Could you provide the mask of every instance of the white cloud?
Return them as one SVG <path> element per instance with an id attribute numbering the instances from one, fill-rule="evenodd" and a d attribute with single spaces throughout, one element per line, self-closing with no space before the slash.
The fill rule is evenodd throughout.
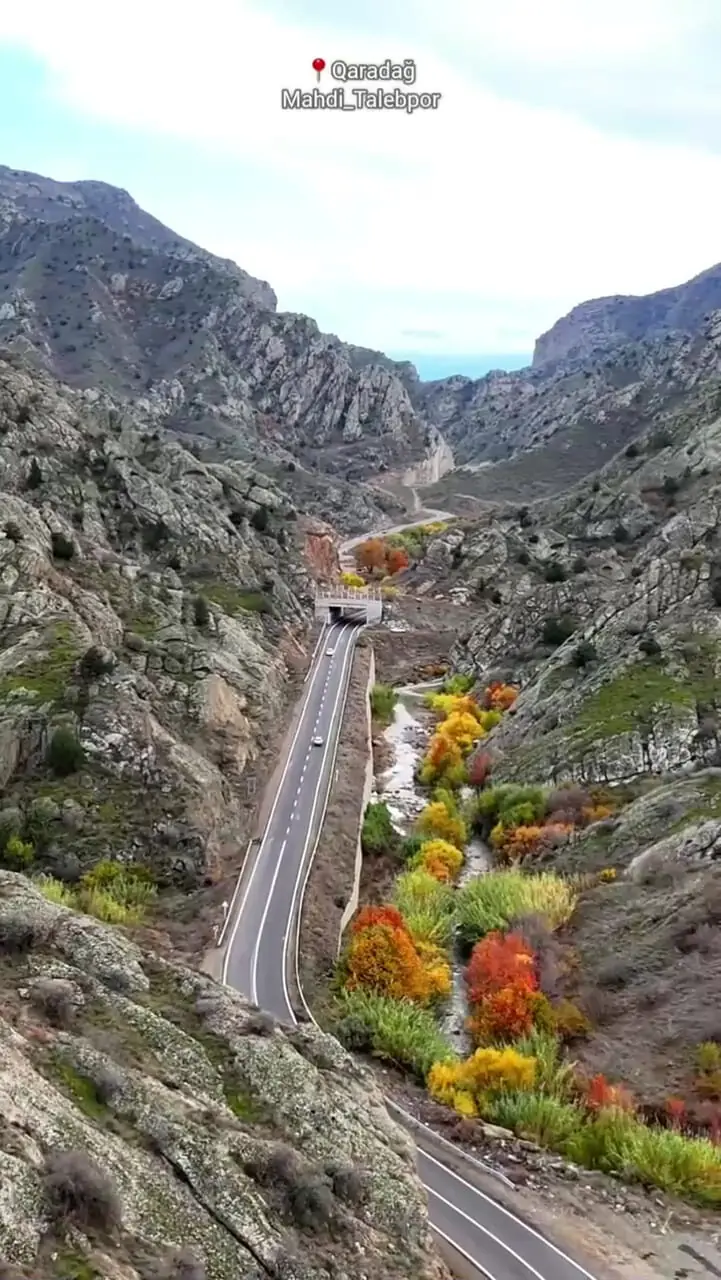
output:
<path id="1" fill-rule="evenodd" d="M 158 165 L 163 163 L 162 136 L 183 139 L 213 153 L 229 175 L 228 196 L 218 184 L 211 247 L 272 282 L 284 307 L 306 311 L 347 339 L 372 346 L 402 348 L 404 329 L 442 332 L 418 344 L 449 351 L 528 350 L 536 334 L 577 301 L 606 293 L 647 291 L 684 279 L 717 260 L 721 158 L 700 150 L 606 134 L 575 117 L 549 108 L 541 110 L 491 91 L 473 62 L 472 50 L 561 65 L 607 66 L 614 75 L 644 50 L 663 62 L 689 26 L 675 0 L 608 0 L 603 10 L 588 0 L 505 0 L 498 7 L 467 0 L 448 0 L 441 6 L 414 0 L 407 40 L 375 39 L 359 25 L 356 36 L 327 25 L 296 24 L 246 0 L 205 0 L 201 11 L 158 0 L 128 0 L 119 11 L 86 0 L 38 1 L 0 13 L 0 41 L 18 44 L 43 59 L 54 98 L 90 117 L 158 136 Z M 280 110 L 280 89 L 315 85 L 311 64 L 315 56 L 359 62 L 415 58 L 419 89 L 443 94 L 437 112 L 291 112 Z M 438 41 L 435 15 L 466 36 L 463 59 Z M 177 229 L 205 243 L 200 216 L 190 228 L 177 207 Z"/>

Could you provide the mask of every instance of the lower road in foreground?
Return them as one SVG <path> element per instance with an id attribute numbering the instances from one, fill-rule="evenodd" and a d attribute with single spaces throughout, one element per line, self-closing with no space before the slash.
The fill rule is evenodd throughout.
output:
<path id="1" fill-rule="evenodd" d="M 341 726 L 354 647 L 361 628 L 351 624 L 338 624 L 325 630 L 307 682 L 304 701 L 257 857 L 239 888 L 231 909 L 222 979 L 280 1021 L 291 1025 L 297 1022 L 288 985 L 289 959 L 294 953 L 299 904 L 307 868 L 321 826 L 334 773 L 336 748 Z M 413 1135 L 419 1148 L 418 1170 L 428 1194 L 430 1222 L 452 1266 L 464 1277 L 500 1280 L 597 1280 L 593 1275 L 492 1198 L 441 1161 L 432 1133 L 426 1130 L 427 1138 L 414 1129 Z"/>

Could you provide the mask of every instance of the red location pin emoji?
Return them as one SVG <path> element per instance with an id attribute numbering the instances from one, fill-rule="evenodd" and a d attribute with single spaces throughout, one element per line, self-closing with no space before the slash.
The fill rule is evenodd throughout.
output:
<path id="1" fill-rule="evenodd" d="M 326 65 L 325 60 L 321 58 L 315 58 L 312 63 L 312 66 L 317 75 L 317 79 L 320 84 L 321 74 Z"/>

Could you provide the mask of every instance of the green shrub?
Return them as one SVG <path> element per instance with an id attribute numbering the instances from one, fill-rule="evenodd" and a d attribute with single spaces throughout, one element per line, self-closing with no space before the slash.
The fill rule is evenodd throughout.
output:
<path id="1" fill-rule="evenodd" d="M 493 871 L 471 879 L 457 891 L 455 917 L 460 942 L 464 947 L 470 948 L 489 931 L 507 929 L 513 922 L 529 915 L 541 915 L 553 930 L 568 921 L 575 906 L 576 894 L 570 883 L 551 872 L 535 875 L 510 869 Z"/>
<path id="2" fill-rule="evenodd" d="M 398 843 L 398 837 L 392 823 L 387 805 L 383 802 L 368 804 L 365 812 L 361 835 L 362 848 L 364 853 L 374 855 L 392 851 Z"/>
<path id="3" fill-rule="evenodd" d="M 396 880 L 393 892 L 393 902 L 403 916 L 411 933 L 416 940 L 434 943 L 445 947 L 451 939 L 453 928 L 454 891 L 449 885 L 441 883 L 425 870 L 415 869 L 401 874 Z"/>
<path id="4" fill-rule="evenodd" d="M 393 720 L 394 710 L 397 698 L 395 690 L 390 686 L 377 682 L 373 687 L 370 694 L 370 700 L 373 717 L 383 723 L 388 724 Z"/>
<path id="5" fill-rule="evenodd" d="M 718 1206 L 721 1202 L 721 1152 L 716 1144 L 706 1139 L 688 1137 L 676 1131 L 642 1124 L 627 1113 L 606 1109 L 569 1136 L 563 1145 L 563 1153 L 573 1161 L 587 1167 L 621 1175 L 626 1179 L 704 1204 Z"/>
<path id="6" fill-rule="evenodd" d="M 500 821 L 504 827 L 513 827 L 523 825 L 531 825 L 543 817 L 546 809 L 547 791 L 543 787 L 510 783 L 489 787 L 479 795 L 476 805 L 476 812 L 478 817 L 485 820 L 485 826 L 490 828 Z"/>
<path id="7" fill-rule="evenodd" d="M 575 574 L 580 574 L 584 572 L 588 569 L 588 562 L 586 558 L 582 556 L 577 556 L 572 563 L 572 572 Z"/>
<path id="8" fill-rule="evenodd" d="M 596 648 L 590 641 L 584 640 L 575 649 L 572 656 L 572 662 L 580 670 L 596 660 L 598 655 Z"/>
<path id="9" fill-rule="evenodd" d="M 410 835 L 403 839 L 401 845 L 401 856 L 404 862 L 408 862 L 417 855 L 425 842 L 424 838 L 419 835 Z"/>
<path id="10" fill-rule="evenodd" d="M 426 1076 L 434 1062 L 454 1060 L 456 1056 L 438 1028 L 433 1014 L 408 1000 L 396 1000 L 372 994 L 359 988 L 351 991 L 344 990 L 340 993 L 334 1021 L 334 1033 L 348 1049 L 372 1054 L 409 1070 L 422 1082 Z"/>
<path id="11" fill-rule="evenodd" d="M 200 628 L 207 627 L 210 617 L 210 611 L 208 603 L 204 596 L 199 595 L 195 597 L 193 604 L 193 613 L 195 625 Z"/>
<path id="12" fill-rule="evenodd" d="M 110 896 L 118 906 L 131 912 L 135 917 L 139 918 L 156 897 L 157 889 L 151 872 L 144 866 L 131 863 L 127 864 L 106 859 L 101 861 L 82 877 L 79 888 L 79 894 L 82 900 L 95 901 L 95 895 L 100 894 L 98 901 L 103 905 L 106 895 Z M 91 914 L 98 914 L 95 910 L 84 907 Z"/>
<path id="13" fill-rule="evenodd" d="M 488 1098 L 483 1107 L 483 1117 L 516 1133 L 520 1137 L 556 1151 L 563 1151 L 569 1142 L 575 1139 L 584 1122 L 584 1114 L 579 1107 L 546 1093 L 523 1091 L 505 1091 Z"/>
<path id="14" fill-rule="evenodd" d="M 85 755 L 83 748 L 75 733 L 69 727 L 60 727 L 53 734 L 48 747 L 46 761 L 56 776 L 63 777 L 68 776 L 78 770 L 84 761 Z"/>
<path id="15" fill-rule="evenodd" d="M 569 615 L 552 615 L 546 617 L 543 621 L 541 635 L 544 644 L 554 647 L 560 646 L 572 635 L 578 625 L 577 620 Z"/>
<path id="16" fill-rule="evenodd" d="M 250 522 L 252 526 L 256 531 L 263 532 L 267 530 L 269 521 L 269 513 L 267 507 L 263 506 L 259 506 L 253 513 L 250 518 Z"/>
<path id="17" fill-rule="evenodd" d="M 551 583 L 557 583 L 565 581 L 567 575 L 563 566 L 558 561 L 550 561 L 543 567 L 543 575 L 546 582 Z"/>
<path id="18" fill-rule="evenodd" d="M 63 561 L 68 561 L 74 557 L 75 553 L 75 547 L 73 542 L 60 532 L 52 532 L 51 537 L 52 553 L 54 558 Z"/>
<path id="19" fill-rule="evenodd" d="M 475 683 L 475 677 L 469 674 L 459 673 L 445 680 L 443 686 L 443 693 L 453 695 L 464 695 L 472 690 Z"/>
<path id="20" fill-rule="evenodd" d="M 34 862 L 35 851 L 32 843 L 23 841 L 18 834 L 13 834 L 8 839 L 2 854 L 2 861 L 11 869 L 17 871 L 24 871 Z"/>
<path id="21" fill-rule="evenodd" d="M 54 903 L 75 909 L 77 908 L 76 897 L 73 891 L 59 880 L 51 876 L 41 875 L 35 879 L 34 883 L 46 899 Z"/>

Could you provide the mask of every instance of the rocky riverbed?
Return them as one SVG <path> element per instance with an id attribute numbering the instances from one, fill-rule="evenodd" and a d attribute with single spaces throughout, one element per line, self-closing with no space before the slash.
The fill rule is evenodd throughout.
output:
<path id="1" fill-rule="evenodd" d="M 424 695 L 440 685 L 438 681 L 403 687 L 395 706 L 393 720 L 383 733 L 383 758 L 388 762 L 378 775 L 373 800 L 386 802 L 395 829 L 404 837 L 409 834 L 417 817 L 427 802 L 429 796 L 416 782 L 416 773 L 432 731 L 433 721 L 423 702 Z M 453 982 L 451 996 L 441 1020 L 442 1029 L 460 1053 L 468 1052 L 469 1044 L 465 1027 L 468 1011 L 463 973 L 464 961 L 458 946 L 453 944 Z M 474 836 L 465 848 L 465 861 L 459 879 L 459 885 L 486 871 L 490 864 L 490 852 L 486 844 Z M 471 798 L 470 789 L 465 789 L 462 798 L 465 803 Z"/>

